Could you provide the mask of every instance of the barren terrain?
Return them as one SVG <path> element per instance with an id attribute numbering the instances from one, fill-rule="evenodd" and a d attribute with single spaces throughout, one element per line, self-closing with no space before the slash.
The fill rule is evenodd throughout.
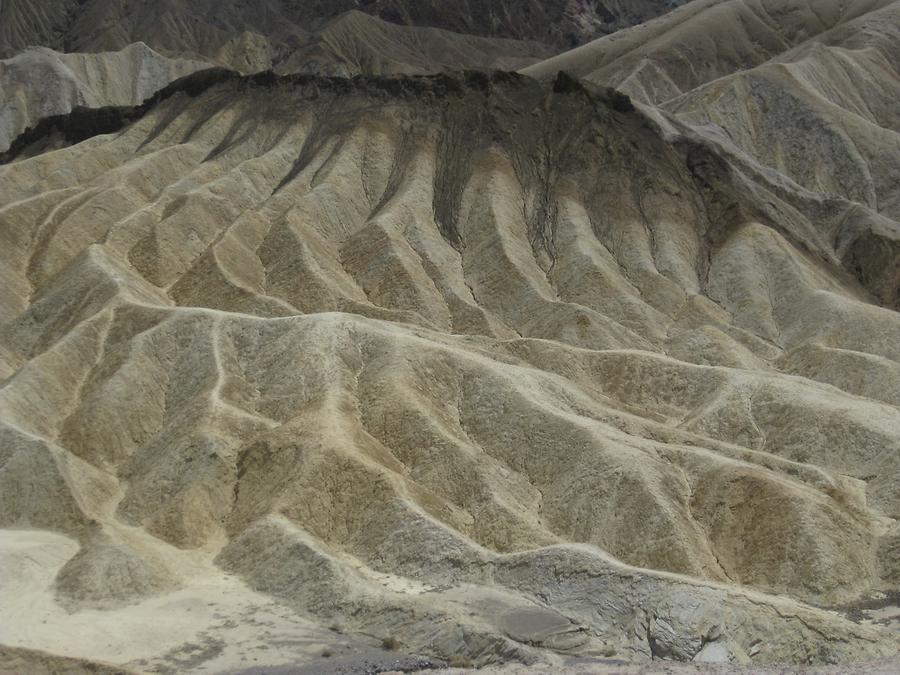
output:
<path id="1" fill-rule="evenodd" d="M 0 670 L 123 669 L 139 672 L 371 672 L 485 665 L 493 672 L 695 672 L 693 661 L 710 671 L 892 672 L 900 647 L 900 243 L 896 98 L 896 2 L 833 3 L 696 0 L 671 14 L 519 72 L 449 70 L 457 45 L 475 60 L 527 56 L 522 43 L 440 32 L 437 51 L 415 41 L 425 28 L 385 27 L 362 13 L 342 16 L 285 58 L 278 73 L 204 69 L 175 80 L 175 62 L 153 54 L 155 94 L 73 109 L 59 96 L 60 115 L 37 116 L 0 159 L 0 389 Z M 715 68 L 684 77 L 666 92 L 628 70 L 638 48 L 644 65 L 680 45 L 703 46 Z M 753 26 L 763 8 L 787 29 L 770 51 L 741 52 L 766 34 L 734 42 L 728 28 Z M 127 80 L 123 52 L 89 61 L 78 82 Z M 716 12 L 737 13 L 708 44 L 695 40 Z M 87 63 L 86 58 L 40 50 L 12 58 Z M 631 37 L 634 30 L 661 34 L 660 43 Z"/>

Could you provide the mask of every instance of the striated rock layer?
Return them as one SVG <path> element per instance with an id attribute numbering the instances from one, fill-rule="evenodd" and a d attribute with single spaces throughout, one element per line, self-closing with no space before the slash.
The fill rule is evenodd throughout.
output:
<path id="1" fill-rule="evenodd" d="M 900 585 L 894 562 L 900 536 L 900 318 L 871 271 L 899 261 L 868 241 L 891 241 L 882 217 L 864 205 L 771 181 L 686 128 L 666 134 L 623 95 L 560 76 L 549 85 L 509 73 L 393 78 L 241 77 L 216 71 L 184 79 L 139 109 L 53 119 L 17 142 L 0 171 L 0 419 L 0 527 L 49 529 L 78 540 L 81 548 L 55 576 L 56 597 L 69 608 L 119 607 L 188 583 L 173 551 L 211 551 L 217 566 L 320 622 L 396 638 L 406 651 L 474 660 L 558 661 L 564 655 L 691 660 L 715 652 L 737 662 L 843 663 L 897 653 L 896 635 L 815 607 L 847 603 Z"/>

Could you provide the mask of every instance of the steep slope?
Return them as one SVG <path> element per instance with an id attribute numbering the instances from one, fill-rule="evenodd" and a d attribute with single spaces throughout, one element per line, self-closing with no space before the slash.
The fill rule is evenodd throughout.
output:
<path id="1" fill-rule="evenodd" d="M 896 179 L 900 172 L 900 72 L 900 1 L 846 23 L 758 67 L 717 80 L 666 103 L 664 107 L 685 122 L 719 138 L 724 143 L 788 177 L 813 192 L 839 194 L 879 212 L 896 221 L 900 219 L 900 188 Z"/>
<path id="2" fill-rule="evenodd" d="M 275 65 L 276 71 L 283 74 L 301 72 L 348 76 L 363 74 L 425 74 L 464 69 L 486 69 L 515 70 L 552 56 L 553 49 L 537 42 L 495 38 L 482 38 L 434 28 L 421 28 L 391 24 L 358 11 L 350 11 L 322 27 Z"/>
<path id="3" fill-rule="evenodd" d="M 6 292 L 0 312 L 0 417 L 0 522 L 5 527 L 50 529 L 77 540 L 82 548 L 58 572 L 55 592 L 68 607 L 121 607 L 190 584 L 173 550 L 203 552 L 220 567 L 318 621 L 399 640 L 405 650 L 447 658 L 560 662 L 561 655 L 691 659 L 717 653 L 739 662 L 848 662 L 897 652 L 896 635 L 803 604 L 835 605 L 899 587 L 894 556 L 900 539 L 899 316 L 865 288 L 878 257 L 847 258 L 842 247 L 875 235 L 882 222 L 872 210 L 832 196 L 824 201 L 749 171 L 697 136 L 666 134 L 618 92 L 586 88 L 563 74 L 550 86 L 513 74 L 389 78 L 245 77 L 219 72 L 189 76 L 138 110 L 106 113 L 104 133 L 70 145 L 85 116 L 54 119 L 16 144 L 16 160 L 0 168 L 0 254 Z"/>
<path id="4" fill-rule="evenodd" d="M 0 4 L 0 57 L 7 58 L 24 49 L 33 46 L 51 46 L 59 49 L 63 48 L 65 30 L 79 6 L 78 0 L 49 0 L 39 3 L 22 0 L 11 0 Z"/>
<path id="5" fill-rule="evenodd" d="M 224 51 L 213 50 L 213 61 L 242 65 L 250 70 L 275 66 L 278 73 L 314 73 L 347 76 L 363 74 L 425 74 L 458 69 L 491 69 L 514 70 L 550 56 L 553 50 L 539 43 L 514 40 L 481 38 L 432 28 L 415 28 L 391 24 L 357 11 L 350 11 L 313 32 L 296 38 L 291 48 L 277 56 L 268 47 L 247 62 L 246 44 L 237 41 Z M 5 152 L 18 135 L 44 118 L 66 113 L 76 107 L 96 108 L 137 105 L 174 80 L 194 71 L 212 67 L 212 63 L 164 57 L 142 43 L 135 43 L 117 52 L 61 54 L 46 48 L 32 48 L 0 63 L 0 153 Z M 201 53 L 205 50 L 175 45 L 169 52 Z"/>
<path id="6" fill-rule="evenodd" d="M 64 15 L 71 24 L 71 37 L 48 38 L 41 30 L 20 39 L 7 36 L 6 41 L 0 40 L 0 54 L 14 55 L 25 45 L 49 45 L 60 50 L 91 53 L 100 51 L 122 49 L 135 42 L 146 43 L 170 57 L 198 60 L 250 73 L 277 67 L 280 72 L 312 72 L 348 75 L 361 74 L 424 73 L 467 68 L 515 70 L 553 55 L 553 47 L 530 40 L 479 37 L 426 26 L 422 27 L 397 25 L 353 9 L 342 13 L 329 9 L 320 17 L 308 8 L 294 18 L 290 7 L 254 6 L 243 3 L 218 3 L 204 11 L 202 4 L 183 7 L 173 0 L 126 6 L 117 1 L 97 0 Z M 21 23 L 27 24 L 29 17 L 10 16 L 6 31 L 11 32 Z M 16 2 L 0 7 L 0 24 L 3 12 L 16 12 Z"/>
<path id="7" fill-rule="evenodd" d="M 802 43 L 823 35 L 876 10 L 895 4 L 895 0 L 865 0 L 849 3 L 838 0 L 724 0 L 696 0 L 662 17 L 599 39 L 525 69 L 525 73 L 538 78 L 552 78 L 560 70 L 608 86 L 614 86 L 642 102 L 661 103 L 720 77 L 759 65 Z"/>
<path id="8" fill-rule="evenodd" d="M 95 32 L 111 25 L 118 35 L 101 41 L 112 45 L 129 38 L 123 28 L 130 20 L 139 24 L 132 33 L 148 35 L 153 42 L 166 45 L 166 52 L 176 54 L 188 53 L 211 62 L 165 58 L 140 41 L 117 52 L 61 54 L 46 48 L 32 48 L 0 63 L 0 153 L 5 152 L 18 135 L 41 120 L 79 107 L 94 108 L 138 105 L 178 77 L 220 63 L 250 71 L 275 67 L 278 73 L 314 73 L 347 76 L 363 74 L 425 74 L 458 69 L 494 69 L 513 70 L 551 56 L 552 49 L 539 43 L 497 38 L 481 38 L 433 28 L 418 28 L 391 24 L 358 11 L 350 11 L 310 33 L 298 30 L 290 36 L 290 45 L 278 46 L 262 36 L 235 40 L 232 30 L 205 31 L 184 41 L 179 30 L 157 14 L 166 8 L 153 6 L 142 15 L 124 15 L 112 23 L 106 18 L 91 16 L 88 21 Z"/>
<path id="9" fill-rule="evenodd" d="M 619 0 L 478 0 L 462 3 L 414 0 L 251 0 L 138 0 L 132 3 L 121 0 L 45 0 L 38 4 L 29 0 L 7 0 L 0 5 L 0 57 L 8 57 L 29 46 L 40 45 L 63 51 L 109 51 L 141 40 L 164 54 L 213 61 L 245 71 L 262 70 L 275 55 L 283 55 L 323 22 L 355 9 L 399 25 L 439 28 L 478 36 L 544 42 L 561 50 L 669 11 L 682 0 L 644 0 L 624 2 Z"/>
<path id="10" fill-rule="evenodd" d="M 70 112 L 75 107 L 133 106 L 142 102 L 174 80 L 209 66 L 200 62 L 166 59 L 143 44 L 134 44 L 119 52 L 92 54 L 61 54 L 45 48 L 31 49 L 0 63 L 0 152 L 5 151 L 17 136 L 43 118 Z"/>
<path id="11" fill-rule="evenodd" d="M 451 3 L 438 0 L 364 0 L 358 3 L 359 9 L 396 23 L 407 25 L 440 27 L 458 32 L 476 35 L 541 41 L 561 49 L 569 48 L 597 37 L 666 13 L 687 0 L 473 0 L 463 3 Z"/>
<path id="12" fill-rule="evenodd" d="M 896 177 L 900 171 L 900 130 L 896 102 L 900 96 L 900 77 L 896 65 L 900 60 L 900 3 L 895 1 L 842 4 L 821 0 L 797 3 L 738 1 L 720 3 L 693 3 L 658 20 L 542 62 L 523 71 L 546 79 L 563 67 L 592 81 L 619 86 L 640 102 L 659 105 L 663 112 L 650 113 L 674 134 L 698 134 L 714 143 L 749 173 L 761 175 L 787 193 L 801 195 L 802 202 L 819 201 L 820 218 L 832 219 L 835 206 L 831 196 L 861 205 L 861 209 L 840 207 L 845 229 L 853 230 L 860 217 L 870 223 L 865 236 L 835 240 L 835 247 L 860 276 L 870 276 L 866 283 L 888 307 L 900 307 L 900 274 L 893 262 L 900 243 L 900 190 Z M 866 265 L 851 261 L 862 250 L 879 261 L 863 272 Z"/>
<path id="13" fill-rule="evenodd" d="M 310 26 L 297 25 L 285 14 L 283 4 L 274 0 L 257 0 L 250 2 L 201 0 L 188 3 L 177 0 L 143 1 L 126 3 L 119 0 L 49 0 L 37 4 L 28 0 L 10 0 L 0 6 L 0 56 L 9 57 L 30 46 L 44 46 L 63 52 L 91 52 L 116 51 L 136 42 L 143 42 L 166 56 L 206 60 L 252 71 L 267 67 L 276 51 L 291 41 L 307 37 Z"/>

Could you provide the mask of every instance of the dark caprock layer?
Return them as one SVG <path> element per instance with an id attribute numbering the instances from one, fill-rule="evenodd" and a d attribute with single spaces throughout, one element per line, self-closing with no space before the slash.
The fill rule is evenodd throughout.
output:
<path id="1" fill-rule="evenodd" d="M 435 175 L 434 213 L 443 234 L 455 247 L 460 245 L 456 221 L 459 197 L 470 170 L 467 154 L 472 148 L 496 145 L 514 159 L 535 142 L 546 149 L 544 167 L 536 172 L 533 162 L 520 163 L 521 179 L 533 186 L 535 195 L 548 194 L 546 187 L 564 173 L 578 175 L 578 166 L 592 163 L 592 123 L 605 118 L 614 128 L 630 118 L 631 133 L 649 134 L 661 157 L 675 150 L 707 201 L 707 209 L 720 230 L 706 233 L 709 248 L 728 234 L 728 223 L 756 221 L 773 228 L 802 250 L 847 270 L 885 306 L 897 308 L 900 296 L 895 280 L 899 242 L 882 218 L 857 204 L 828 196 L 828 216 L 820 200 L 786 191 L 737 163 L 706 141 L 687 132 L 666 151 L 656 124 L 635 108 L 626 94 L 581 81 L 561 71 L 552 83 L 541 83 L 518 73 L 469 71 L 423 76 L 361 76 L 347 78 L 302 74 L 278 75 L 270 71 L 249 75 L 214 67 L 177 80 L 137 107 L 79 108 L 68 114 L 48 118 L 19 136 L 0 158 L 2 164 L 122 130 L 179 93 L 193 99 L 219 85 L 231 87 L 221 95 L 226 97 L 267 90 L 282 103 L 270 106 L 283 114 L 300 101 L 313 101 L 324 112 L 319 123 L 332 136 L 356 118 L 363 103 L 347 106 L 346 101 L 367 97 L 365 105 L 414 101 L 423 116 L 439 116 L 444 160 Z M 529 209 L 528 220 L 532 246 L 553 265 L 554 254 L 550 231 L 553 205 L 537 198 Z M 794 225 L 797 210 L 812 222 L 841 213 L 841 231 L 834 243 Z M 280 185 L 290 182 L 305 165 L 315 148 L 305 147 Z M 759 187 L 778 195 L 778 200 L 760 200 Z M 551 98 L 558 112 L 536 112 Z M 591 176 L 584 174 L 582 190 L 589 194 Z"/>
<path id="2" fill-rule="evenodd" d="M 76 144 L 97 135 L 113 133 L 140 119 L 158 104 L 179 93 L 192 97 L 197 96 L 216 84 L 241 77 L 238 73 L 222 68 L 211 68 L 188 75 L 173 82 L 139 105 L 135 106 L 110 106 L 99 108 L 76 107 L 69 113 L 43 118 L 33 127 L 27 129 L 15 139 L 8 150 L 0 155 L 0 164 L 5 164 L 20 158 L 39 154 L 46 150 Z"/>

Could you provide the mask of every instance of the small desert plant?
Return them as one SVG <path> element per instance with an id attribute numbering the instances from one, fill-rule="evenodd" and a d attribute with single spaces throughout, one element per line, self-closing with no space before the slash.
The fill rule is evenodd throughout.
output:
<path id="1" fill-rule="evenodd" d="M 340 623 L 336 622 L 330 625 L 329 628 L 330 631 L 340 634 L 344 632 L 344 628 Z"/>
<path id="2" fill-rule="evenodd" d="M 400 642 L 396 637 L 392 636 L 385 636 L 382 641 L 382 648 L 391 651 L 397 651 L 400 647 Z"/>
<path id="3" fill-rule="evenodd" d="M 626 94 L 614 89 L 610 89 L 609 91 L 611 107 L 618 112 L 623 113 L 627 113 L 634 110 L 634 106 L 630 97 Z"/>
<path id="4" fill-rule="evenodd" d="M 452 655 L 448 660 L 448 665 L 453 668 L 469 668 L 473 667 L 473 663 L 471 659 L 466 656 L 456 654 L 458 655 Z"/>
<path id="5" fill-rule="evenodd" d="M 321 656 L 324 658 L 330 658 L 333 654 L 332 650 L 328 648 L 326 648 L 322 651 Z"/>

